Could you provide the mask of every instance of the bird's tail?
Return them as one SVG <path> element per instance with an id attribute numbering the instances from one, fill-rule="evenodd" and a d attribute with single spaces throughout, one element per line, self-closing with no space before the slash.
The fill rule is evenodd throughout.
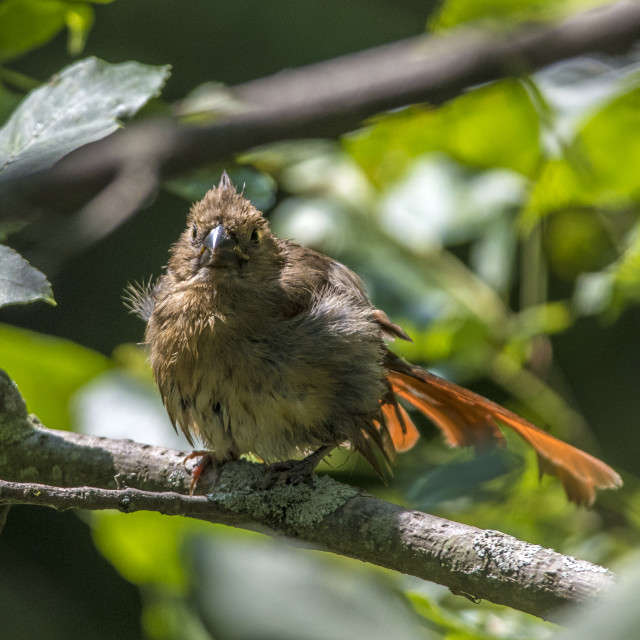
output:
<path id="1" fill-rule="evenodd" d="M 452 446 L 473 446 L 479 450 L 491 444 L 504 445 L 505 441 L 498 424 L 510 427 L 534 448 L 538 456 L 540 472 L 557 476 L 562 483 L 569 499 L 579 504 L 592 505 L 597 489 L 621 487 L 622 483 L 620 476 L 605 463 L 581 450 L 561 441 L 519 416 L 475 393 L 436 376 L 423 369 L 410 365 L 390 352 L 387 363 L 387 377 L 393 392 L 418 409 L 442 431 L 448 444 Z M 418 436 L 417 430 L 400 405 L 388 403 L 382 406 L 387 427 L 397 451 L 412 447 Z"/>

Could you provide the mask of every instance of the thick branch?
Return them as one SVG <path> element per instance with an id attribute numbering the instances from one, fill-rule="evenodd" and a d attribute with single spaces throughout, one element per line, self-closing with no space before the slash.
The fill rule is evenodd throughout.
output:
<path id="1" fill-rule="evenodd" d="M 200 481 L 206 496 L 186 496 L 190 476 L 182 464 L 183 454 L 126 440 L 113 440 L 50 430 L 28 415 L 20 394 L 4 372 L 0 372 L 0 477 L 0 504 L 34 503 L 58 508 L 115 509 L 125 512 L 152 510 L 171 515 L 181 515 L 288 536 L 318 548 L 366 561 L 445 585 L 455 592 L 467 594 L 551 619 L 562 605 L 581 604 L 610 587 L 615 577 L 607 569 L 516 539 L 496 531 L 485 531 L 388 503 L 324 476 L 315 479 L 315 487 L 278 485 L 268 490 L 258 489 L 265 477 L 262 466 L 245 462 L 229 463 Z"/>
<path id="2" fill-rule="evenodd" d="M 508 76 L 531 72 L 556 61 L 591 52 L 623 53 L 640 37 L 640 3 L 621 2 L 577 15 L 558 25 L 523 29 L 513 33 L 473 30 L 458 30 L 447 35 L 418 37 L 236 86 L 229 90 L 230 96 L 239 107 L 239 112 L 207 126 L 180 126 L 168 119 L 134 125 L 124 131 L 72 153 L 52 170 L 40 176 L 45 186 L 78 185 L 95 180 L 105 182 L 125 166 L 142 162 L 158 168 L 165 176 L 224 159 L 255 146 L 293 138 L 334 137 L 353 130 L 366 118 L 382 111 L 417 102 L 440 103 L 475 85 Z"/>

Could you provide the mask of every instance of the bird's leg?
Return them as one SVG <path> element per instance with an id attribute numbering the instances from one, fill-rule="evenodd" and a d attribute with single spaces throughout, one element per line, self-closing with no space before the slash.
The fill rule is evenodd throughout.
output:
<path id="1" fill-rule="evenodd" d="M 229 453 L 223 460 L 213 454 L 213 452 L 205 450 L 195 450 L 190 453 L 184 458 L 183 463 L 184 464 L 191 459 L 201 456 L 200 460 L 193 468 L 191 474 L 191 480 L 189 488 L 189 494 L 192 495 L 199 480 L 202 474 L 210 464 L 214 471 L 222 464 L 228 461 L 239 460 L 238 455 L 234 453 Z"/>
<path id="2" fill-rule="evenodd" d="M 194 490 L 197 483 L 206 467 L 210 465 L 215 466 L 213 457 L 210 451 L 203 450 L 195 450 L 190 453 L 184 458 L 183 463 L 184 465 L 189 460 L 197 457 L 202 456 L 198 463 L 193 468 L 191 474 L 191 481 L 189 487 L 189 494 L 193 495 Z"/>
<path id="3" fill-rule="evenodd" d="M 335 448 L 335 445 L 324 445 L 319 448 L 301 460 L 294 460 L 296 459 L 273 463 L 267 467 L 266 476 L 260 487 L 265 489 L 271 487 L 278 482 L 282 482 L 290 484 L 296 484 L 303 482 L 307 484 L 311 484 L 311 477 L 314 470 L 321 460 Z"/>

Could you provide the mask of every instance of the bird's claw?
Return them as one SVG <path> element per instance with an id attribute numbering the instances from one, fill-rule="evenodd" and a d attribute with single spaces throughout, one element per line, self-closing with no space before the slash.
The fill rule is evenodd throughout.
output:
<path id="1" fill-rule="evenodd" d="M 210 465 L 214 466 L 213 458 L 210 452 L 201 450 L 196 450 L 188 454 L 183 460 L 183 465 L 189 460 L 201 456 L 201 458 L 193 468 L 191 472 L 191 481 L 189 487 L 189 495 L 193 495 L 196 485 L 205 469 Z"/>

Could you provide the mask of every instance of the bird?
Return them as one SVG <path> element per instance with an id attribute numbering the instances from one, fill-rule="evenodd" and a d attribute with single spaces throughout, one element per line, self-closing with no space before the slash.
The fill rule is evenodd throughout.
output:
<path id="1" fill-rule="evenodd" d="M 165 273 L 155 282 L 128 285 L 127 306 L 146 323 L 144 343 L 159 391 L 174 428 L 182 431 L 193 448 L 198 440 L 206 447 L 186 457 L 203 456 L 192 472 L 191 492 L 207 464 L 219 465 L 249 453 L 271 466 L 279 480 L 295 482 L 310 478 L 319 461 L 343 444 L 362 455 L 382 479 L 388 475 L 396 454 L 413 448 L 420 434 L 401 400 L 427 417 L 442 433 L 449 446 L 482 448 L 506 443 L 501 427 L 511 428 L 536 450 L 541 471 L 558 477 L 570 501 L 592 505 L 597 490 L 622 486 L 621 477 L 603 461 L 557 438 L 495 402 L 402 359 L 388 348 L 388 341 L 412 338 L 369 300 L 362 279 L 340 262 L 295 242 L 274 236 L 265 217 L 238 191 L 225 171 L 218 184 L 190 209 L 185 230 L 171 249 Z"/>

